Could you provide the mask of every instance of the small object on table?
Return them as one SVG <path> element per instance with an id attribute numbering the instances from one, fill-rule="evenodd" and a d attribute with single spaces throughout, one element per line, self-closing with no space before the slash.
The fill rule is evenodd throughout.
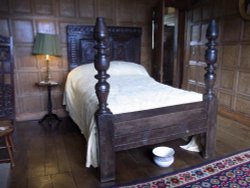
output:
<path id="1" fill-rule="evenodd" d="M 59 123 L 61 120 L 55 113 L 54 114 L 52 110 L 52 106 L 51 91 L 52 87 L 55 87 L 59 85 L 57 82 L 49 80 L 50 81 L 42 81 L 38 83 L 35 84 L 42 87 L 47 87 L 48 95 L 48 113 L 44 115 L 44 117 L 40 120 L 38 121 L 40 124 L 44 122 L 44 121 L 48 119 L 49 126 L 50 124 L 51 126 L 51 121 L 54 119 L 58 121 Z"/>

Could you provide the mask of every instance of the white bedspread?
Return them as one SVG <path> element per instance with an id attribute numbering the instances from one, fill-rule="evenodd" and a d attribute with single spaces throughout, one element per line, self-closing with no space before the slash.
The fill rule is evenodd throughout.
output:
<path id="1" fill-rule="evenodd" d="M 202 101 L 202 94 L 196 93 L 174 88 L 157 82 L 152 78 L 148 74 L 144 67 L 140 65 L 132 63 L 119 61 L 112 61 L 108 73 L 112 76 L 107 80 L 110 84 L 110 93 L 108 99 L 108 106 L 111 110 L 113 114 L 123 113 L 143 110 L 188 103 Z M 98 146 L 97 130 L 94 118 L 94 114 L 97 108 L 98 102 L 94 87 L 97 81 L 94 77 L 97 73 L 94 68 L 94 64 L 86 64 L 78 67 L 71 71 L 68 75 L 65 87 L 64 99 L 64 103 L 71 117 L 81 130 L 87 141 L 87 153 L 86 168 L 91 166 L 96 167 L 98 166 Z"/>

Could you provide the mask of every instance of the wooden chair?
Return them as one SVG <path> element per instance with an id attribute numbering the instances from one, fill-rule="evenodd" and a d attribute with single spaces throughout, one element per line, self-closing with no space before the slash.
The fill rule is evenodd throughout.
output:
<path id="1" fill-rule="evenodd" d="M 12 134 L 14 131 L 14 129 L 11 121 L 0 121 L 0 138 L 4 138 L 5 146 L 1 146 L 0 149 L 7 149 L 8 155 L 9 157 L 4 159 L 0 159 L 0 162 L 10 162 L 12 167 L 14 167 L 15 166 L 13 154 L 14 148 L 14 146 L 12 138 Z"/>

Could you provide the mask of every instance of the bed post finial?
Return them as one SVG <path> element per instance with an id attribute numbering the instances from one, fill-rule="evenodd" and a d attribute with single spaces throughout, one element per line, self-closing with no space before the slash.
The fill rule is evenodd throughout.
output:
<path id="1" fill-rule="evenodd" d="M 215 64 L 217 60 L 217 52 L 218 54 L 216 47 L 217 45 L 216 40 L 218 36 L 218 27 L 216 22 L 213 18 L 208 26 L 206 36 L 208 40 L 208 43 L 205 45 L 208 47 L 205 53 L 205 58 L 207 65 L 208 66 L 204 69 L 207 71 L 205 75 L 205 80 L 206 92 L 204 96 L 204 98 L 210 99 L 215 97 L 213 90 L 216 77 L 215 70 Z"/>
<path id="2" fill-rule="evenodd" d="M 95 69 L 96 69 L 98 73 L 95 77 L 98 81 L 95 87 L 97 97 L 99 102 L 99 106 L 97 112 L 95 113 L 99 114 L 103 114 L 110 113 L 110 111 L 108 107 L 107 106 L 107 100 L 109 92 L 109 88 L 110 88 L 109 84 L 106 80 L 110 77 L 109 76 L 106 72 L 108 70 L 109 66 L 109 62 L 108 47 L 109 49 L 108 42 L 108 33 L 104 18 L 100 17 L 96 18 L 96 23 L 94 29 L 94 37 L 97 43 L 94 48 L 96 49 L 96 52 L 94 61 Z"/>

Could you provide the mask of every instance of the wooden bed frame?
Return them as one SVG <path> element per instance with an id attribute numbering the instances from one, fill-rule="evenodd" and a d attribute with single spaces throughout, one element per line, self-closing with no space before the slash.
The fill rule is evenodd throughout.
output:
<path id="1" fill-rule="evenodd" d="M 110 59 L 135 61 L 135 56 L 137 56 L 138 63 L 140 59 L 140 54 L 137 50 L 132 59 L 130 55 L 115 56 L 116 50 L 114 43 L 118 43 L 124 50 L 125 54 L 128 54 L 126 44 L 128 44 L 130 50 L 140 49 L 140 38 L 141 30 L 137 28 L 106 27 L 104 18 L 97 18 L 95 27 L 91 26 L 68 26 L 68 40 L 70 69 L 78 65 L 86 62 L 88 63 L 81 50 L 85 45 L 81 43 L 87 40 L 86 45 L 90 46 L 92 51 L 94 46 L 96 54 L 95 56 L 91 55 L 90 62 L 94 59 L 95 67 L 98 73 L 95 77 L 98 81 L 95 87 L 99 105 L 95 115 L 98 130 L 99 142 L 100 178 L 101 182 L 106 182 L 115 180 L 115 152 L 143 146 L 162 143 L 166 141 L 193 135 L 200 135 L 202 139 L 202 155 L 205 159 L 214 156 L 215 146 L 216 123 L 217 107 L 217 99 L 213 91 L 215 80 L 215 65 L 217 58 L 216 41 L 218 30 L 215 20 L 212 20 L 207 30 L 208 48 L 206 51 L 205 57 L 207 64 L 205 79 L 206 92 L 203 97 L 203 101 L 199 102 L 173 106 L 122 114 L 113 115 L 108 107 L 107 100 L 110 86 L 107 80 L 109 76 L 107 73 Z M 113 39 L 115 35 L 117 37 L 115 41 Z M 134 46 L 130 46 L 131 40 Z M 125 34 L 128 37 L 124 39 Z M 129 35 L 133 37 L 130 40 Z"/>

